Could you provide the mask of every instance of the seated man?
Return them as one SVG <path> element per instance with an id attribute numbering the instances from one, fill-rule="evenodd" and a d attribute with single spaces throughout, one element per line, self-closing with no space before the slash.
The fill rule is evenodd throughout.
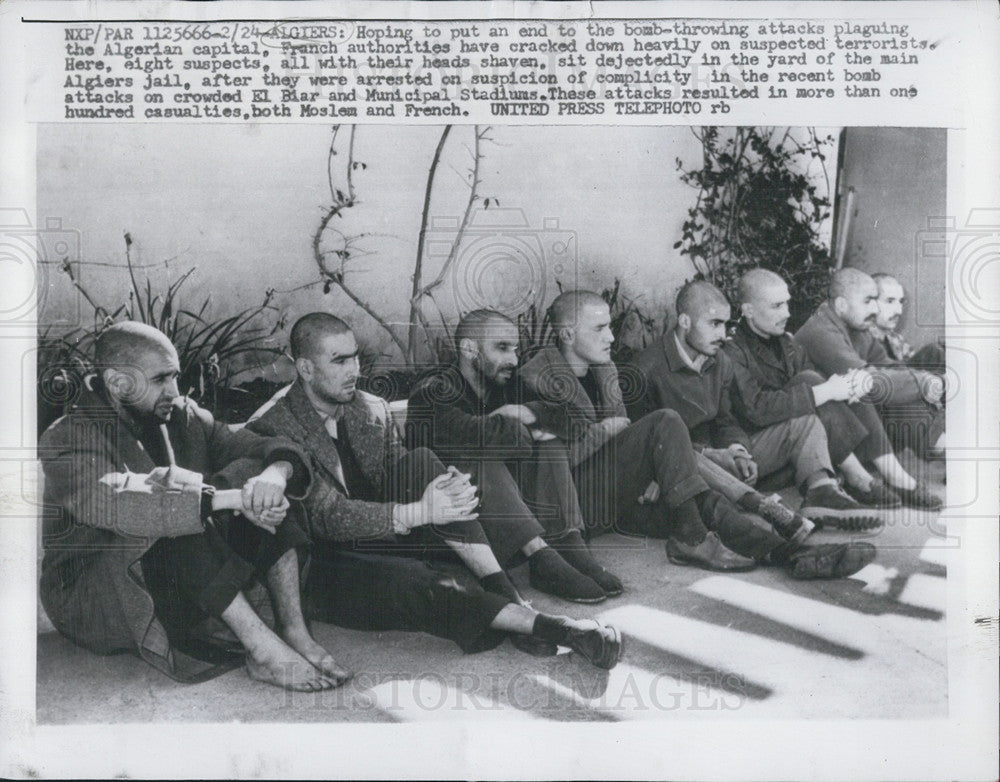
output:
<path id="1" fill-rule="evenodd" d="M 546 424 L 568 444 L 575 481 L 586 520 L 593 532 L 617 529 L 626 533 L 667 538 L 666 551 L 671 562 L 724 571 L 748 570 L 757 563 L 782 565 L 796 578 L 839 578 L 857 571 L 875 557 L 871 544 L 806 547 L 796 540 L 786 540 L 739 511 L 724 496 L 710 489 L 699 474 L 686 425 L 672 409 L 655 410 L 633 424 L 626 415 L 617 370 L 611 360 L 611 319 L 608 305 L 596 292 L 568 290 L 554 299 L 549 312 L 558 345 L 540 350 L 519 370 L 526 387 L 541 400 L 550 403 Z"/>
<path id="2" fill-rule="evenodd" d="M 899 331 L 905 300 L 905 292 L 897 279 L 886 273 L 876 273 L 871 276 L 878 286 L 877 313 L 875 321 L 871 328 L 872 334 L 893 361 L 904 363 L 912 367 L 929 371 L 941 375 L 945 370 L 945 350 L 943 344 L 939 342 L 928 343 L 916 350 L 911 347 Z"/>
<path id="3" fill-rule="evenodd" d="M 303 692 L 341 685 L 349 676 L 308 633 L 301 611 L 297 547 L 308 543 L 302 529 L 284 516 L 288 506 L 285 496 L 302 496 L 311 481 L 304 454 L 288 441 L 230 429 L 178 393 L 178 353 L 164 334 L 144 324 L 128 322 L 107 327 L 96 340 L 94 360 L 98 373 L 71 412 L 54 423 L 40 438 L 39 451 L 45 475 L 45 504 L 60 509 L 59 516 L 46 518 L 40 592 L 43 605 L 58 631 L 78 645 L 102 654 L 131 649 L 159 669 L 180 680 L 199 681 L 232 666 L 235 657 L 245 654 L 248 674 L 255 679 Z M 267 585 L 279 632 L 273 632 L 250 603 L 261 596 L 258 580 Z M 215 490 L 242 486 L 234 500 L 222 501 L 234 493 Z"/>
<path id="4" fill-rule="evenodd" d="M 406 452 L 383 399 L 355 389 L 359 373 L 357 340 L 345 322 L 327 313 L 310 313 L 294 323 L 290 343 L 298 377 L 290 391 L 249 427 L 261 433 L 286 436 L 302 446 L 312 459 L 313 484 L 304 501 L 315 549 L 305 588 L 308 615 L 354 629 L 423 631 L 456 641 L 465 651 L 477 651 L 501 644 L 506 632 L 521 649 L 534 654 L 555 654 L 557 645 L 569 646 L 598 667 L 613 668 L 621 653 L 621 637 L 616 630 L 593 621 L 541 615 L 525 605 L 493 554 L 478 517 L 489 515 L 478 499 L 475 486 L 454 467 L 445 468 L 427 448 Z"/>
<path id="5" fill-rule="evenodd" d="M 640 411 L 668 408 L 679 413 L 700 453 L 749 485 L 791 463 L 795 469 L 795 481 L 805 496 L 799 512 L 813 522 L 849 528 L 866 528 L 880 524 L 865 509 L 839 489 L 831 463 L 825 430 L 815 414 L 809 413 L 769 425 L 748 436 L 731 413 L 730 389 L 734 378 L 733 364 L 722 350 L 731 308 L 723 293 L 708 281 L 693 281 L 683 285 L 676 297 L 677 324 L 671 331 L 638 354 L 633 363 L 643 380 L 644 393 L 634 407 Z M 714 473 L 708 470 L 703 474 L 712 486 Z"/>
<path id="6" fill-rule="evenodd" d="M 518 360 L 518 328 L 509 318 L 493 310 L 478 310 L 464 316 L 456 328 L 457 365 L 443 367 L 417 385 L 409 400 L 406 427 L 406 443 L 409 448 L 425 447 L 462 470 L 477 474 L 486 462 L 492 464 L 511 497 L 503 503 L 508 513 L 528 513 L 510 474 L 519 475 L 524 500 L 543 524 L 546 538 L 559 553 L 546 553 L 547 544 L 538 536 L 523 549 L 528 558 L 532 586 L 573 600 L 577 594 L 590 601 L 591 594 L 601 598 L 622 594 L 623 583 L 594 560 L 581 536 L 583 523 L 566 451 L 562 442 L 537 428 L 544 404 L 522 404 L 524 397 L 512 379 Z M 559 555 L 586 580 L 584 587 L 570 588 L 579 579 L 574 572 L 564 585 L 551 583 L 553 576 L 542 570 L 543 557 L 553 559 L 562 571 Z"/>
<path id="7" fill-rule="evenodd" d="M 731 397 L 735 416 L 746 431 L 753 433 L 772 425 L 805 415 L 817 414 L 826 432 L 832 461 L 844 476 L 848 493 L 868 507 L 893 508 L 902 504 L 899 496 L 882 481 L 869 473 L 862 462 L 878 463 L 896 459 L 877 412 L 872 404 L 853 401 L 856 379 L 851 373 L 835 375 L 826 380 L 812 368 L 804 351 L 784 329 L 789 318 L 790 293 L 784 280 L 772 271 L 759 268 L 745 272 L 738 285 L 742 319 L 723 350 L 732 362 L 735 374 Z"/>
<path id="8" fill-rule="evenodd" d="M 870 331 L 878 312 L 878 289 L 874 279 L 854 268 L 844 268 L 835 272 L 831 280 L 829 297 L 795 334 L 796 341 L 804 347 L 811 362 L 822 374 L 831 375 L 865 367 L 874 379 L 874 390 L 865 399 L 877 403 L 886 431 L 894 442 L 907 442 L 918 447 L 918 456 L 925 455 L 926 446 L 937 441 L 943 433 L 944 425 L 942 406 L 943 382 L 939 376 L 892 361 Z M 896 475 L 882 473 L 904 501 L 914 507 L 937 510 L 942 502 L 900 467 Z"/>

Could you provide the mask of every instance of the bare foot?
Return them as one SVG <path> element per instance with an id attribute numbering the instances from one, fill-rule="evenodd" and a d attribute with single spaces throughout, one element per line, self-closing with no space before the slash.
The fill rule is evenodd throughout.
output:
<path id="1" fill-rule="evenodd" d="M 330 689 L 335 685 L 305 658 L 288 646 L 275 639 L 276 643 L 246 656 L 246 671 L 252 679 L 273 684 L 289 690 L 304 692 L 312 692 Z"/>
<path id="2" fill-rule="evenodd" d="M 305 629 L 295 631 L 286 630 L 281 636 L 289 646 L 296 651 L 319 671 L 330 681 L 333 687 L 341 686 L 351 679 L 353 674 L 337 664 L 332 654 L 318 643 Z"/>

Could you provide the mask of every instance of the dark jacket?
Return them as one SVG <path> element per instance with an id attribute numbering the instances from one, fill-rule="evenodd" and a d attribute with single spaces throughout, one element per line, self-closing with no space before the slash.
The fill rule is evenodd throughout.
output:
<path id="1" fill-rule="evenodd" d="M 731 410 L 730 389 L 734 381 L 735 372 L 733 363 L 723 351 L 707 359 L 699 373 L 690 368 L 680 356 L 674 335 L 670 331 L 635 356 L 630 365 L 638 390 L 635 401 L 629 409 L 634 421 L 657 409 L 668 408 L 677 412 L 688 427 L 692 441 L 695 445 L 725 448 L 734 443 L 740 443 L 749 450 L 749 443 L 746 433 L 735 419 Z"/>
<path id="2" fill-rule="evenodd" d="M 554 423 L 548 405 L 530 396 L 517 377 L 501 387 L 489 384 L 484 399 L 480 397 L 455 366 L 445 366 L 417 383 L 408 401 L 406 424 L 406 446 L 412 449 L 420 447 L 429 448 L 444 461 L 489 457 L 501 461 L 511 461 L 532 458 L 534 443 L 528 428 L 515 419 L 502 416 L 489 416 L 493 411 L 506 404 L 523 404 L 533 411 L 538 419 L 537 427 L 547 429 Z"/>
<path id="3" fill-rule="evenodd" d="M 789 333 L 767 339 L 756 335 L 743 320 L 724 349 L 734 368 L 734 382 L 731 387 L 732 408 L 737 418 L 747 431 L 753 432 L 793 418 L 817 413 L 811 385 L 803 383 L 790 384 L 793 377 L 806 370 L 813 370 L 805 351 Z"/>
<path id="4" fill-rule="evenodd" d="M 313 473 L 312 487 L 304 501 L 310 534 L 318 541 L 339 542 L 390 537 L 393 533 L 392 518 L 394 503 L 351 499 L 336 476 L 336 469 L 340 459 L 334 442 L 326 430 L 323 419 L 306 396 L 301 381 L 297 381 L 285 396 L 258 419 L 247 425 L 258 433 L 285 437 L 295 442 L 310 456 Z M 337 424 L 346 428 L 352 451 L 363 474 L 373 487 L 385 486 L 388 471 L 406 452 L 385 399 L 358 390 L 353 401 L 344 406 L 344 416 Z"/>
<path id="5" fill-rule="evenodd" d="M 843 373 L 853 368 L 870 367 L 876 376 L 881 376 L 881 382 L 876 377 L 876 383 L 884 397 L 878 401 L 896 404 L 924 401 L 918 376 L 913 370 L 891 359 L 880 342 L 866 329 L 860 330 L 850 329 L 835 313 L 829 302 L 824 302 L 795 334 L 795 339 L 806 351 L 809 358 L 819 371 L 827 376 Z"/>
<path id="6" fill-rule="evenodd" d="M 200 491 L 147 491 L 114 488 L 110 479 L 117 475 L 141 474 L 132 481 L 141 489 L 142 475 L 154 469 L 154 463 L 140 443 L 132 423 L 118 413 L 101 394 L 87 390 L 69 413 L 53 423 L 39 439 L 39 453 L 45 477 L 44 554 L 40 584 L 41 600 L 56 629 L 76 643 L 100 654 L 131 649 L 164 673 L 183 680 L 199 680 L 221 669 L 187 657 L 171 648 L 143 580 L 140 558 L 159 537 L 170 537 L 203 532 Z M 289 497 L 304 494 L 309 485 L 306 455 L 290 442 L 279 438 L 268 438 L 215 421 L 210 413 L 187 399 L 179 399 L 166 428 L 177 466 L 203 474 L 205 482 L 220 488 L 237 488 L 273 460 L 287 459 L 297 467 L 287 493 Z M 250 601 L 267 600 L 260 588 Z"/>
<path id="7" fill-rule="evenodd" d="M 547 347 L 538 352 L 519 369 L 518 374 L 525 390 L 535 399 L 549 403 L 544 428 L 554 433 L 567 444 L 572 464 L 577 465 L 598 451 L 611 438 L 600 422 L 605 418 L 626 416 L 617 368 L 612 363 L 592 366 L 590 370 L 596 382 L 600 396 L 600 403 L 595 407 L 581 384 L 557 347 Z"/>

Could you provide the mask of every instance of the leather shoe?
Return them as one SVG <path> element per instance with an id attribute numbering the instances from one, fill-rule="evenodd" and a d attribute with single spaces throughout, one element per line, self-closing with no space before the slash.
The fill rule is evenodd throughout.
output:
<path id="1" fill-rule="evenodd" d="M 909 489 L 896 488 L 895 490 L 905 504 L 912 508 L 936 511 L 941 509 L 943 505 L 942 500 L 938 497 L 930 492 L 927 486 L 921 482 L 917 482 L 913 488 Z"/>
<path id="2" fill-rule="evenodd" d="M 547 657 L 554 656 L 558 653 L 558 648 L 556 644 L 532 636 L 519 633 L 510 633 L 508 637 L 515 648 L 530 655 L 538 657 Z"/>
<path id="3" fill-rule="evenodd" d="M 892 509 L 900 507 L 902 503 L 901 497 L 878 477 L 873 477 L 872 482 L 869 489 L 865 490 L 849 485 L 845 487 L 846 492 L 862 506 L 879 509 Z"/>
<path id="4" fill-rule="evenodd" d="M 575 652 L 582 656 L 595 666 L 607 670 L 614 668 L 623 654 L 623 637 L 619 630 L 611 626 L 601 624 L 595 620 L 585 620 L 593 623 L 594 627 L 584 630 L 570 626 L 566 627 L 566 644 Z"/>
<path id="5" fill-rule="evenodd" d="M 798 579 L 831 579 L 847 577 L 855 573 L 873 561 L 876 555 L 876 549 L 872 544 L 865 542 L 856 542 L 848 544 L 826 544 L 814 546 L 804 546 L 789 556 L 786 564 L 792 577 Z"/>
<path id="6" fill-rule="evenodd" d="M 689 565 L 720 572 L 740 572 L 752 570 L 757 566 L 753 559 L 739 555 L 726 547 L 714 532 L 709 532 L 704 540 L 697 545 L 686 544 L 671 538 L 666 541 L 666 551 L 669 561 L 678 565 Z"/>

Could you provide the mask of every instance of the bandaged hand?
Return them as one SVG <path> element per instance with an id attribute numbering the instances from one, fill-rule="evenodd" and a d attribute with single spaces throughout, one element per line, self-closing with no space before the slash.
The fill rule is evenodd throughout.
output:
<path id="1" fill-rule="evenodd" d="M 151 486 L 166 490 L 172 490 L 200 492 L 203 484 L 203 478 L 202 474 L 174 465 L 164 467 L 156 467 L 146 475 L 145 482 Z"/>

